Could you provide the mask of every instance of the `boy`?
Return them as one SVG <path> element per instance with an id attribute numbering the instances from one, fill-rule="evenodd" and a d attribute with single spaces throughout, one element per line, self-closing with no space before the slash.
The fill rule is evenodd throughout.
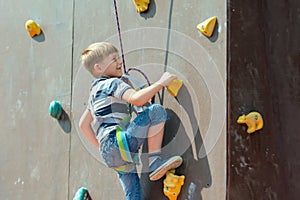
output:
<path id="1" fill-rule="evenodd" d="M 130 123 L 130 116 L 129 105 L 141 106 L 148 102 L 152 97 L 164 87 L 168 86 L 171 81 L 177 77 L 167 72 L 163 74 L 159 81 L 147 87 L 137 91 L 122 80 L 122 65 L 123 63 L 118 54 L 118 50 L 110 43 L 103 42 L 92 44 L 82 53 L 81 58 L 83 66 L 96 78 L 92 83 L 88 105 L 81 118 L 79 124 L 80 128 L 92 144 L 99 148 L 101 156 L 107 166 L 116 170 L 127 200 L 143 199 L 141 186 L 139 180 L 136 170 L 136 161 L 135 156 L 146 137 L 148 140 L 148 144 L 150 180 L 154 181 L 160 179 L 169 170 L 177 167 L 182 164 L 182 159 L 179 155 L 163 160 L 160 156 L 165 122 L 168 117 L 164 108 L 158 104 L 152 104 L 142 112 Z M 100 123 L 96 135 L 90 125 L 95 118 Z"/>

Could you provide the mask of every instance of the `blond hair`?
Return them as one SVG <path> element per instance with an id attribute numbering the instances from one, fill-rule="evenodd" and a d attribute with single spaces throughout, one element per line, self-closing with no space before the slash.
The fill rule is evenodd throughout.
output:
<path id="1" fill-rule="evenodd" d="M 118 52 L 118 50 L 115 46 L 110 43 L 106 42 L 101 42 L 97 43 L 94 43 L 88 46 L 81 54 L 81 61 L 83 66 L 93 75 L 95 75 L 93 73 L 94 65 L 100 62 L 106 57 L 112 53 Z"/>

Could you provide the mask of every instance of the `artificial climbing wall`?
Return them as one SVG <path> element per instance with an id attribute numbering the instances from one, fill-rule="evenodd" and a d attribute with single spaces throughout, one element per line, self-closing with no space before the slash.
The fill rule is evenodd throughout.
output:
<path id="1" fill-rule="evenodd" d="M 49 102 L 57 98 L 63 105 L 66 112 L 70 115 L 71 98 L 72 68 L 72 18 L 73 14 L 72 1 L 14 1 L 0 1 L 1 18 L 0 22 L 2 31 L 1 44 L 1 51 L 0 86 L 2 107 L 0 117 L 1 121 L 0 148 L 0 178 L 1 182 L 0 199 L 68 199 L 69 160 L 70 150 L 70 139 L 72 134 L 70 124 L 66 126 L 50 119 L 48 113 Z M 25 28 L 25 22 L 32 17 L 42 28 L 43 34 L 33 39 L 28 34 Z"/>
<path id="2" fill-rule="evenodd" d="M 124 199 L 116 174 L 102 164 L 95 149 L 87 142 L 78 128 L 78 121 L 86 105 L 90 82 L 92 78 L 80 65 L 80 52 L 91 43 L 99 41 L 108 41 L 120 48 L 113 1 L 55 1 L 38 2 L 34 1 L 20 2 L 12 1 L 1 2 L 2 19 L 0 24 L 3 31 L 1 58 L 1 87 L 3 107 L 1 118 L 1 180 L 0 199 L 71 199 L 79 187 L 87 187 L 93 199 Z M 226 87 L 226 2 L 217 0 L 209 1 L 176 1 L 158 1 L 152 0 L 148 12 L 142 14 L 136 13 L 133 1 L 117 1 L 126 68 L 136 67 L 144 72 L 152 83 L 166 70 L 174 73 L 185 82 L 176 99 L 165 91 L 156 101 L 163 104 L 168 110 L 170 118 L 166 126 L 166 135 L 162 152 L 166 155 L 181 154 L 185 163 L 175 172 L 187 176 L 179 199 L 225 199 L 226 181 L 226 137 L 225 133 Z M 146 166 L 148 161 L 144 157 L 146 151 L 143 147 L 141 154 L 141 181 L 146 199 L 166 199 L 162 192 L 162 180 L 155 182 L 149 182 Z M 204 37 L 196 28 L 197 24 L 212 16 L 217 16 L 218 22 L 212 38 Z M 52 100 L 59 100 L 65 111 L 61 120 L 52 119 L 47 112 L 49 104 Z M 39 23 L 43 31 L 41 35 L 34 38 L 29 37 L 24 27 L 25 21 L 31 18 Z M 139 80 L 144 81 L 140 74 L 134 74 Z"/>
<path id="3" fill-rule="evenodd" d="M 226 184 L 226 151 L 225 120 L 226 100 L 225 96 L 226 28 L 225 1 L 194 1 L 151 1 L 148 13 L 140 14 L 135 12 L 135 8 L 132 1 L 117 1 L 118 10 L 126 68 L 135 67 L 142 70 L 152 82 L 156 81 L 164 71 L 169 71 L 177 75 L 185 83 L 176 100 L 165 91 L 163 104 L 168 110 L 170 119 L 167 124 L 163 152 L 169 155 L 179 154 L 184 157 L 184 165 L 178 169 L 176 173 L 186 175 L 185 184 L 178 199 L 224 199 Z M 74 54 L 72 112 L 76 128 L 80 116 L 85 108 L 91 77 L 79 64 L 80 52 L 91 43 L 99 41 L 109 41 L 119 47 L 119 42 L 113 1 L 94 1 L 86 2 L 76 1 L 75 6 L 74 31 Z M 111 170 L 107 170 L 100 162 L 97 150 L 91 147 L 79 131 L 78 136 L 72 137 L 72 146 L 80 146 L 80 148 L 74 148 L 71 153 L 70 192 L 74 193 L 79 186 L 84 185 L 91 189 L 91 195 L 100 198 L 118 199 L 123 195 L 116 176 Z M 166 199 L 162 192 L 163 186 L 162 181 L 149 182 L 147 170 L 147 160 L 142 158 L 141 179 L 146 199 Z M 214 15 L 218 16 L 218 24 L 213 36 L 209 38 L 202 35 L 196 28 L 197 24 Z M 145 82 L 138 73 L 133 73 L 140 81 Z M 84 159 L 83 163 L 79 158 Z"/>

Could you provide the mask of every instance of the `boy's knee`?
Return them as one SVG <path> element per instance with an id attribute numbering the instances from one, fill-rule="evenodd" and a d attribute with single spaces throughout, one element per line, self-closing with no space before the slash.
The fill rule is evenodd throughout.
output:
<path id="1" fill-rule="evenodd" d="M 153 104 L 149 107 L 150 109 L 151 110 L 157 112 L 165 112 L 165 109 L 162 105 L 158 104 Z"/>
<path id="2" fill-rule="evenodd" d="M 161 119 L 166 118 L 167 118 L 167 113 L 165 109 L 162 105 L 158 104 L 153 104 L 149 107 L 150 113 L 154 115 L 163 118 Z"/>

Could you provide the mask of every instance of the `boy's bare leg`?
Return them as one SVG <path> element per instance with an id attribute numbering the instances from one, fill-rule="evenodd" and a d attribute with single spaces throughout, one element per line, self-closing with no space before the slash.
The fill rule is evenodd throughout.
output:
<path id="1" fill-rule="evenodd" d="M 148 152 L 150 153 L 155 152 L 159 152 L 161 151 L 161 147 L 164 133 L 164 128 L 165 122 L 163 122 L 154 126 L 151 126 L 148 131 Z"/>
<path id="2" fill-rule="evenodd" d="M 154 181 L 160 179 L 168 170 L 176 168 L 181 165 L 183 159 L 179 156 L 174 156 L 170 157 L 167 159 L 162 160 L 160 156 L 162 143 L 164 132 L 164 128 L 165 122 L 161 123 L 156 125 L 149 128 L 148 137 L 148 141 L 149 163 L 149 169 L 151 173 L 149 175 L 150 180 Z"/>

